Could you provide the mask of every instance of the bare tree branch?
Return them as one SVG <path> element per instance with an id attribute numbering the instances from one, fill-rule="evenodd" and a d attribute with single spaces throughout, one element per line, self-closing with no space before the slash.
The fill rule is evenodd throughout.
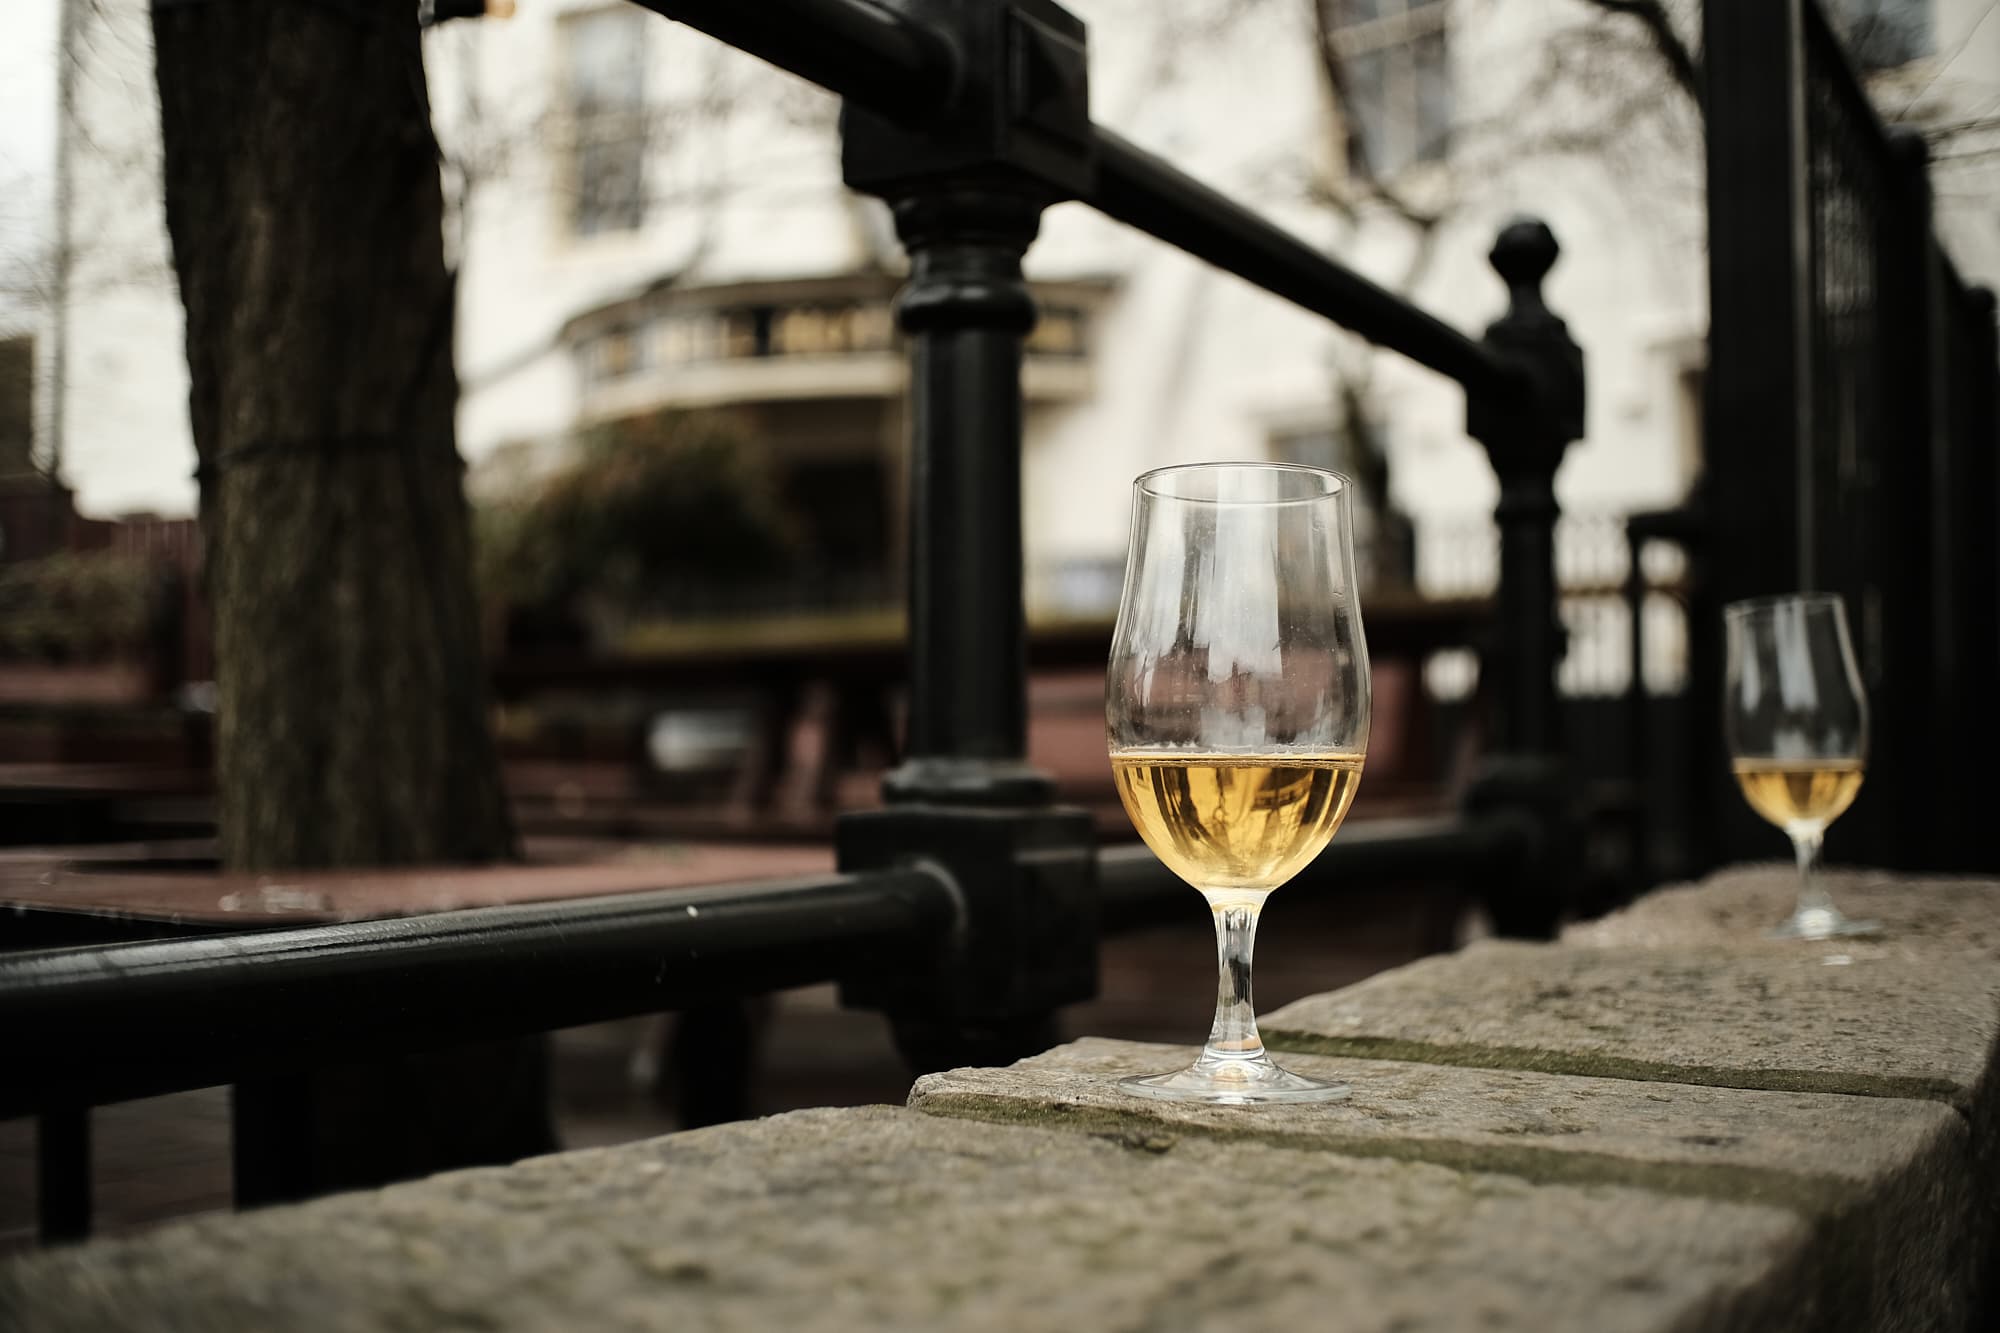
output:
<path id="1" fill-rule="evenodd" d="M 1333 32 L 1345 19 L 1344 0 L 1309 0 L 1314 36 L 1314 45 L 1320 69 L 1344 123 L 1345 149 L 1352 168 L 1349 177 L 1359 185 L 1361 199 L 1336 206 L 1351 217 L 1354 202 L 1370 201 L 1382 204 L 1408 224 L 1427 234 L 1443 222 L 1442 211 L 1418 207 L 1408 196 L 1382 179 L 1370 156 L 1365 137 L 1358 129 L 1346 64 L 1339 51 Z M 1325 202 L 1332 203 L 1339 191 L 1329 183 L 1318 192 Z"/>
<path id="2" fill-rule="evenodd" d="M 1671 16 L 1660 0 L 1586 0 L 1591 4 L 1608 13 L 1633 17 L 1644 27 L 1653 45 L 1664 60 L 1675 81 L 1699 107 L 1701 103 L 1703 74 L 1698 56 L 1675 28 Z"/>

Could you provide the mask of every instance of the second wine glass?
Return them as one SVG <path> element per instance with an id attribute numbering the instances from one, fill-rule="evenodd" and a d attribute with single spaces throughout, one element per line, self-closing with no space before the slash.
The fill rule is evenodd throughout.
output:
<path id="1" fill-rule="evenodd" d="M 1187 1070 L 1124 1081 L 1121 1087 L 1144 1096 L 1234 1103 L 1317 1101 L 1345 1097 L 1348 1088 L 1295 1075 L 1273 1063 L 1257 1031 L 1250 982 L 1255 932 L 1266 897 L 1320 854 L 1341 825 L 1360 781 L 1369 728 L 1369 671 L 1355 583 L 1347 480 L 1332 472 L 1272 464 L 1208 464 L 1161 469 L 1137 479 L 1126 577 L 1107 678 L 1107 737 L 1120 797 L 1141 836 L 1161 861 L 1206 898 L 1215 919 L 1220 979 L 1211 1033 L 1199 1059 Z"/>
<path id="2" fill-rule="evenodd" d="M 1799 874 L 1798 903 L 1792 916 L 1770 933 L 1777 938 L 1818 939 L 1875 932 L 1877 923 L 1846 919 L 1817 881 L 1824 830 L 1850 806 L 1861 788 L 1868 750 L 1868 711 L 1841 600 L 1832 594 L 1804 593 L 1738 602 L 1724 608 L 1727 656 L 1725 729 L 1735 777 L 1751 807 L 1792 839 Z"/>

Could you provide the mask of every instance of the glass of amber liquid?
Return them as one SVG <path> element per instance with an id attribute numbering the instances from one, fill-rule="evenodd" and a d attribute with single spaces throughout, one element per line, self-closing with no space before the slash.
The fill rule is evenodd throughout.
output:
<path id="1" fill-rule="evenodd" d="M 1265 899 L 1324 850 L 1347 813 L 1361 776 L 1370 718 L 1369 672 L 1355 581 L 1348 480 L 1322 469 L 1264 464 L 1207 464 L 1160 469 L 1137 478 L 1127 569 L 1107 677 L 1107 733 L 1115 780 L 1126 811 L 1150 850 L 1208 901 L 1218 942 L 1219 988 L 1211 1033 L 1200 1057 L 1186 1070 L 1122 1081 L 1128 1092 L 1158 1098 L 1244 1104 L 1335 1100 L 1347 1096 L 1347 1085 L 1319 1082 L 1279 1068 L 1258 1034 L 1250 986 L 1255 931 Z"/>
<path id="2" fill-rule="evenodd" d="M 1832 594 L 1803 593 L 1734 603 L 1725 608 L 1727 662 L 1725 727 L 1734 774 L 1751 807 L 1792 838 L 1799 874 L 1799 898 L 1793 916 L 1769 933 L 1775 938 L 1821 939 L 1876 932 L 1877 923 L 1844 918 L 1816 880 L 1825 828 L 1852 804 L 1863 782 L 1868 743 L 1868 712 L 1842 603 Z"/>

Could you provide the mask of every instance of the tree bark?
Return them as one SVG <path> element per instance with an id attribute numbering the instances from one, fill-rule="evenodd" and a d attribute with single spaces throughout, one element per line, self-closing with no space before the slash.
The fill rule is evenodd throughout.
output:
<path id="1" fill-rule="evenodd" d="M 322 0 L 318 3 L 211 3 L 154 7 L 166 217 L 183 303 L 216 652 L 218 825 L 224 866 L 244 870 L 488 861 L 511 856 L 513 842 L 491 734 L 454 419 L 453 281 L 443 259 L 441 181 L 411 0 Z M 237 1199 L 252 1204 L 551 1148 L 540 1039 L 500 1043 L 247 1084 L 237 1089 Z"/>
<path id="2" fill-rule="evenodd" d="M 413 7 L 406 0 L 344 0 L 339 4 L 204 4 L 155 9 L 167 221 L 186 314 L 193 432 L 202 467 L 202 515 L 216 631 L 219 823 L 224 864 L 239 869 L 482 861 L 508 856 L 512 842 L 491 735 L 454 420 L 453 281 L 443 259 L 441 188 Z"/>

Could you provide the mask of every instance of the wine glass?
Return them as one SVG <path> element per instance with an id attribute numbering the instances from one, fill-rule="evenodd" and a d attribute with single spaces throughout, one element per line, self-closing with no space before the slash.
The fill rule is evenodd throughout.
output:
<path id="1" fill-rule="evenodd" d="M 1276 1066 L 1259 1038 L 1251 995 L 1253 939 L 1265 898 L 1323 851 L 1347 813 L 1361 776 L 1370 718 L 1369 672 L 1355 583 L 1348 479 L 1321 469 L 1271 464 L 1202 464 L 1159 469 L 1137 478 L 1126 576 L 1107 677 L 1107 739 L 1120 798 L 1142 838 L 1161 861 L 1208 899 L 1217 932 L 1220 982 L 1213 1026 L 1201 1057 L 1183 1071 L 1121 1081 L 1126 1091 L 1156 1098 L 1232 1103 L 1324 1101 L 1346 1097 L 1347 1085 L 1311 1080 Z"/>
<path id="2" fill-rule="evenodd" d="M 1774 938 L 1822 939 L 1875 932 L 1878 923 L 1844 918 L 1816 879 L 1825 828 L 1851 805 L 1862 785 L 1868 744 L 1868 712 L 1841 600 L 1833 594 L 1803 593 L 1733 603 L 1725 608 L 1727 655 L 1725 728 L 1734 774 L 1750 806 L 1792 838 L 1799 874 L 1799 898 L 1793 916 L 1769 933 Z"/>

